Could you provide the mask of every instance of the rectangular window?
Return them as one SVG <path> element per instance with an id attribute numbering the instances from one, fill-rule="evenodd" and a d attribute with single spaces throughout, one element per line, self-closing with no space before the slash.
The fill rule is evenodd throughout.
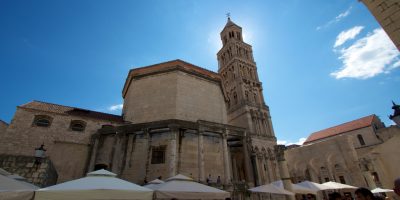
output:
<path id="1" fill-rule="evenodd" d="M 330 181 L 329 178 L 325 178 L 325 182 L 329 182 Z"/>
<path id="2" fill-rule="evenodd" d="M 346 182 L 344 178 L 344 176 L 339 176 L 340 183 L 345 184 L 346 184 Z"/>
<path id="3" fill-rule="evenodd" d="M 165 163 L 165 156 L 166 146 L 153 146 L 152 149 L 152 153 L 151 164 L 160 164 Z"/>

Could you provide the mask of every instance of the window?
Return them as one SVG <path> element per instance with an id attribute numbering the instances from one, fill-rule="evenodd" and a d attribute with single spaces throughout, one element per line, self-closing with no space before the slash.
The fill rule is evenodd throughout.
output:
<path id="1" fill-rule="evenodd" d="M 98 170 L 103 169 L 107 170 L 108 166 L 105 164 L 96 164 L 94 170 L 94 171 Z"/>
<path id="2" fill-rule="evenodd" d="M 344 176 L 339 176 L 340 183 L 345 184 L 346 184 L 346 182 Z"/>
<path id="3" fill-rule="evenodd" d="M 84 121 L 78 120 L 72 120 L 70 125 L 70 129 L 73 131 L 83 131 L 85 130 L 86 124 Z"/>
<path id="4" fill-rule="evenodd" d="M 44 127 L 49 127 L 51 124 L 52 118 L 50 116 L 44 115 L 36 115 L 33 122 L 33 126 Z"/>
<path id="5" fill-rule="evenodd" d="M 358 134 L 357 137 L 359 141 L 360 145 L 364 146 L 365 144 L 365 142 L 362 136 L 363 135 Z"/>
<path id="6" fill-rule="evenodd" d="M 165 156 L 166 146 L 156 146 L 158 147 L 153 146 L 152 149 L 152 153 L 151 164 L 160 164 L 165 163 Z"/>

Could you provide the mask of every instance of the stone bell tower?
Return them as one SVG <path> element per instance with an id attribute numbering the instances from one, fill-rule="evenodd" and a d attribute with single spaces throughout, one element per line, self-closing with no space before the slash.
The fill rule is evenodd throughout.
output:
<path id="1" fill-rule="evenodd" d="M 262 92 L 262 85 L 258 78 L 257 67 L 253 57 L 252 47 L 243 41 L 242 32 L 242 28 L 234 23 L 228 18 L 227 23 L 220 34 L 223 46 L 217 55 L 219 64 L 219 69 L 218 71 L 222 78 L 222 84 L 227 103 L 228 111 L 228 123 L 237 126 L 243 127 L 247 129 L 249 135 L 274 141 L 276 141 L 270 117 L 269 107 L 265 104 Z"/>
<path id="2" fill-rule="evenodd" d="M 228 124 L 241 127 L 246 128 L 246 143 L 248 152 L 244 152 L 246 156 L 251 156 L 251 161 L 253 178 L 250 178 L 248 181 L 254 178 L 255 185 L 259 185 L 272 182 L 279 179 L 279 171 L 276 160 L 276 156 L 272 153 L 276 143 L 276 139 L 272 125 L 269 107 L 265 104 L 262 91 L 262 85 L 258 78 L 257 67 L 253 57 L 252 47 L 243 41 L 242 32 L 242 28 L 234 23 L 228 16 L 228 20 L 220 35 L 223 46 L 217 54 L 219 65 L 218 73 L 220 74 L 222 85 L 227 107 Z"/>

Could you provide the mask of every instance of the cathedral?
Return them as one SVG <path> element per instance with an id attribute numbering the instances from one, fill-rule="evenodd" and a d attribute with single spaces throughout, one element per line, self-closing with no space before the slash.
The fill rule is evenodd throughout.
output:
<path id="1" fill-rule="evenodd" d="M 232 191 L 239 190 L 272 182 L 282 178 L 277 156 L 282 153 L 276 142 L 269 109 L 264 100 L 262 86 L 258 76 L 256 64 L 253 57 L 252 47 L 243 41 L 242 28 L 229 19 L 220 34 L 223 46 L 217 54 L 218 64 L 218 72 L 213 72 L 181 60 L 177 60 L 131 69 L 128 74 L 122 90 L 123 104 L 122 115 L 115 115 L 79 108 L 38 101 L 33 101 L 19 106 L 10 124 L 0 130 L 0 168 L 25 177 L 30 181 L 41 186 L 45 186 L 83 177 L 86 173 L 98 169 L 107 169 L 126 180 L 142 184 L 157 178 L 164 179 L 179 174 L 190 176 L 196 181 L 211 184 Z M 47 156 L 34 156 L 35 149 L 45 151 Z"/>

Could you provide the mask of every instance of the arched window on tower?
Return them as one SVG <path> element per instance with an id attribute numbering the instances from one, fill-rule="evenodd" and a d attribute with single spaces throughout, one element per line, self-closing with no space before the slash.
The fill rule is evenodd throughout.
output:
<path id="1" fill-rule="evenodd" d="M 365 144 L 365 142 L 361 134 L 358 134 L 357 137 L 361 146 L 364 146 Z"/>
<path id="2" fill-rule="evenodd" d="M 258 98 L 256 93 L 254 93 L 254 102 L 257 103 L 258 103 Z"/>
<path id="3" fill-rule="evenodd" d="M 234 104 L 237 104 L 237 95 L 235 91 L 233 94 Z"/>

